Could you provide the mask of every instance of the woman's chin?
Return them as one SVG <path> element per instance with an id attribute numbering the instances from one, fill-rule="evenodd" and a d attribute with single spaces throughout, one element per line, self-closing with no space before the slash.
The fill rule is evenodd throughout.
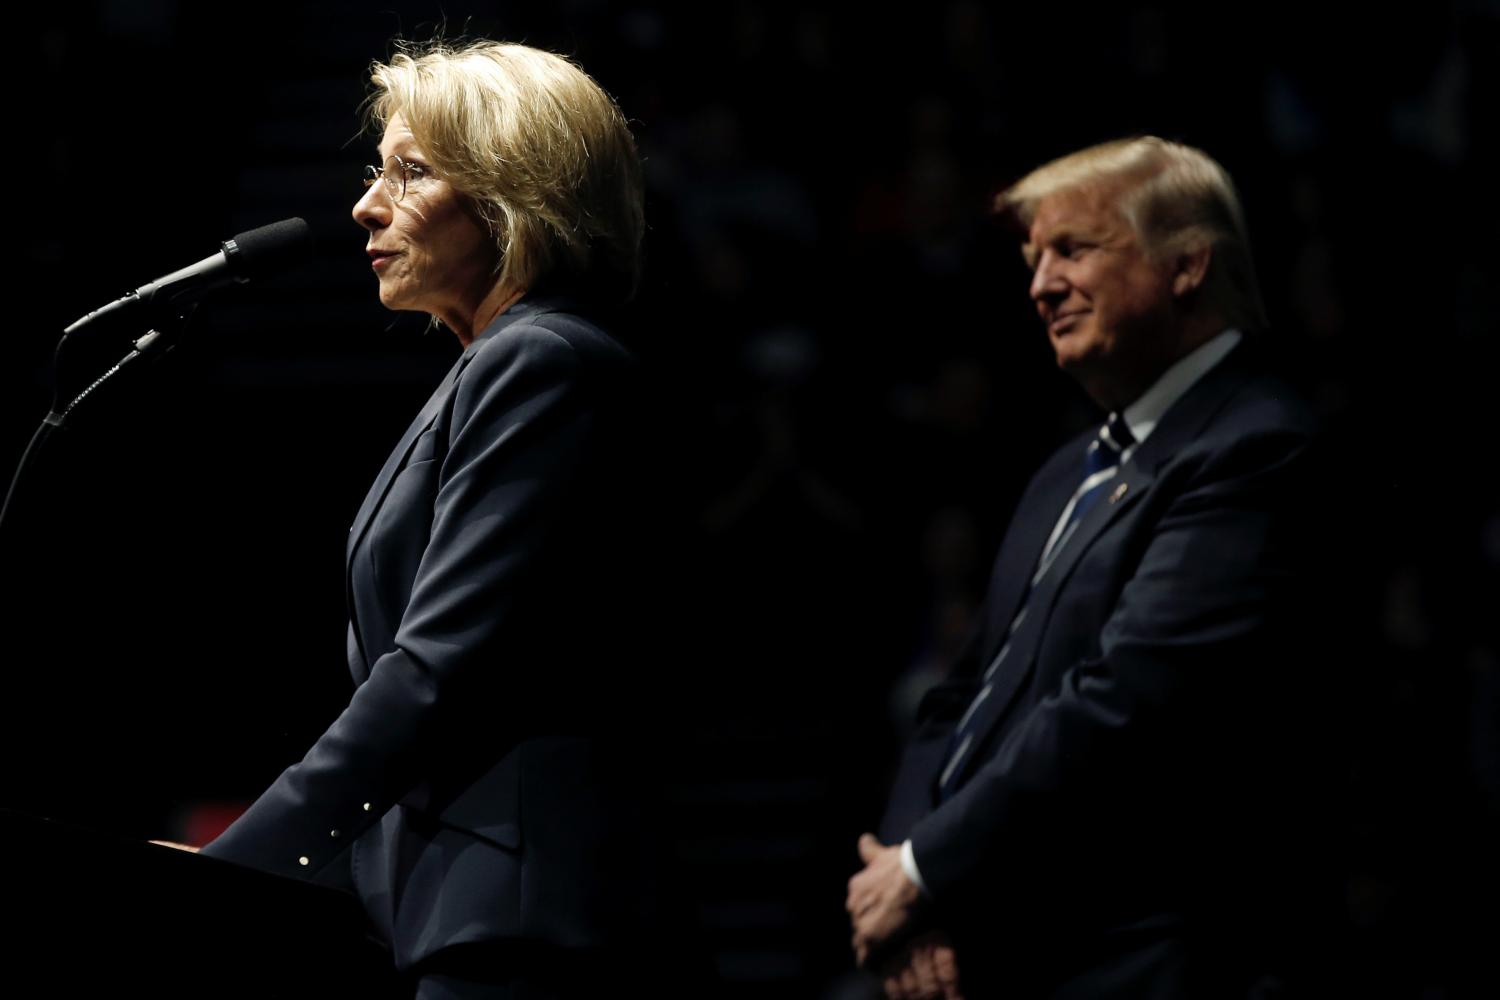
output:
<path id="1" fill-rule="evenodd" d="M 384 307 L 393 311 L 419 311 L 419 306 L 411 300 L 411 295 L 402 294 L 401 287 L 382 281 L 379 292 L 379 300 Z"/>

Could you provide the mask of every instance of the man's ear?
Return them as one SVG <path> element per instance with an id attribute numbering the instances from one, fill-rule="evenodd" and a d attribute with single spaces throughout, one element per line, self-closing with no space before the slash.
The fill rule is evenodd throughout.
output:
<path id="1" fill-rule="evenodd" d="M 1172 282 L 1172 293 L 1178 297 L 1186 296 L 1202 287 L 1212 256 L 1212 246 L 1205 242 L 1177 254 L 1173 262 L 1174 270 Z"/>

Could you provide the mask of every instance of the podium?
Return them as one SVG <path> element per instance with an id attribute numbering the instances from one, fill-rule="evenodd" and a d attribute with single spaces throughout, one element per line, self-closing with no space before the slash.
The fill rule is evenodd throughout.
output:
<path id="1" fill-rule="evenodd" d="M 206 857 L 0 809 L 0 845 L 4 848 L 0 901 L 4 916 L 0 931 L 0 994 L 17 997 L 38 996 L 193 998 L 357 997 L 374 1000 L 401 995 L 385 952 L 367 935 L 362 908 L 351 894 Z"/>

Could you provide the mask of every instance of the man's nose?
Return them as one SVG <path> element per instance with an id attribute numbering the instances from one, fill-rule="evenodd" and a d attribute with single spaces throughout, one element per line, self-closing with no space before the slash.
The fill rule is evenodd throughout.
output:
<path id="1" fill-rule="evenodd" d="M 1067 285 L 1060 272 L 1057 257 L 1048 249 L 1042 253 L 1034 270 L 1029 292 L 1032 299 L 1037 302 L 1065 295 L 1067 291 Z"/>

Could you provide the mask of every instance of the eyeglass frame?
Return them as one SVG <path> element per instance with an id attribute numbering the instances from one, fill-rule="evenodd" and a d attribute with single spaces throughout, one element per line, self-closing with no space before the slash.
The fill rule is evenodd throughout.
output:
<path id="1" fill-rule="evenodd" d="M 404 160 L 396 154 L 390 154 L 379 167 L 368 163 L 364 168 L 363 184 L 367 189 L 379 181 L 383 181 L 387 191 L 393 202 L 399 203 L 403 198 L 412 179 L 426 176 L 430 169 L 418 163 Z M 395 168 L 391 165 L 395 160 Z"/>

